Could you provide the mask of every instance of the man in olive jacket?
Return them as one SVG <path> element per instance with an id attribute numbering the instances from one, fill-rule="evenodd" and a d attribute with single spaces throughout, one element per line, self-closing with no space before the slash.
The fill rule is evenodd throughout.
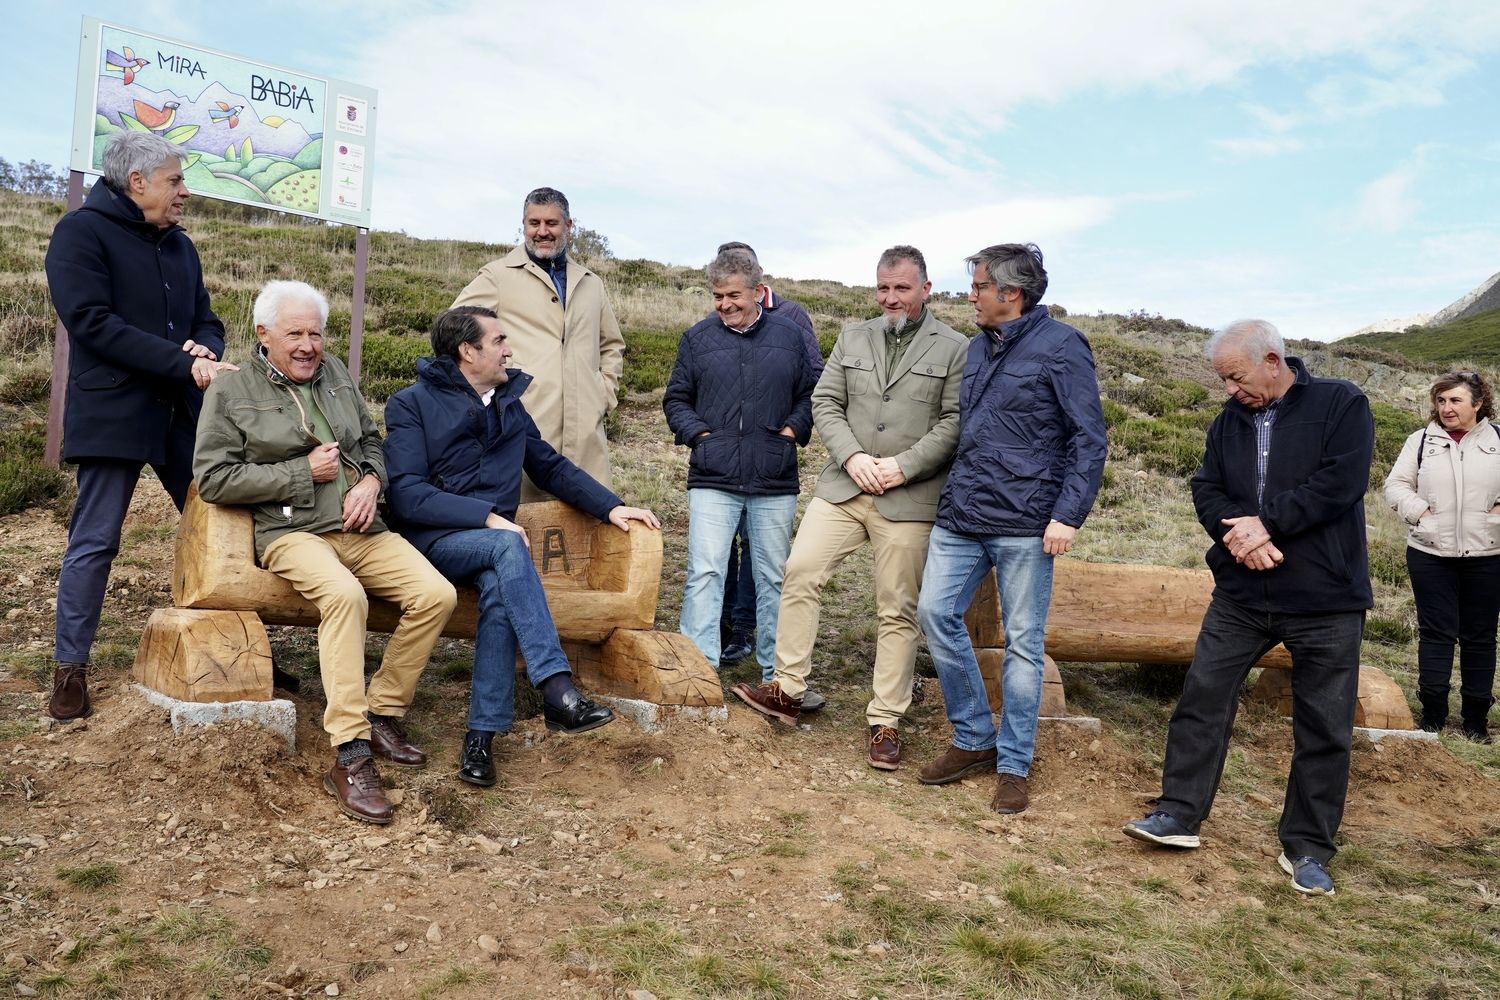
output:
<path id="1" fill-rule="evenodd" d="M 876 266 L 876 296 L 884 315 L 848 328 L 840 335 L 811 399 L 815 425 L 830 454 L 799 528 L 786 567 L 775 648 L 775 676 L 758 686 L 737 683 L 732 691 L 752 709 L 793 726 L 800 718 L 817 630 L 822 587 L 841 563 L 868 538 L 874 548 L 874 580 L 879 620 L 872 698 L 867 708 L 869 765 L 894 770 L 900 762 L 899 724 L 910 704 L 915 660 L 920 638 L 916 605 L 929 536 L 959 433 L 959 398 L 968 340 L 938 320 L 925 306 L 931 287 L 922 253 L 908 245 L 887 249 Z"/>
<path id="2" fill-rule="evenodd" d="M 604 420 L 617 404 L 617 390 L 623 370 L 624 340 L 600 278 L 568 254 L 573 227 L 566 196 L 550 187 L 530 191 L 523 204 L 523 243 L 501 259 L 489 262 L 451 304 L 482 306 L 496 312 L 514 355 L 514 365 L 533 377 L 525 406 L 547 443 L 607 488 L 612 481 Z M 523 479 L 522 503 L 549 498 L 529 477 Z"/>
<path id="3" fill-rule="evenodd" d="M 371 753 L 401 767 L 425 767 L 426 755 L 409 742 L 400 721 L 412 703 L 418 678 L 456 603 L 456 590 L 418 551 L 382 523 L 376 505 L 386 480 L 381 438 L 344 364 L 321 349 L 329 304 L 319 292 L 302 282 L 272 281 L 262 289 L 252 308 L 260 350 L 245 368 L 218 380 L 206 398 L 197 436 L 194 471 L 203 500 L 253 508 L 257 555 L 265 569 L 286 579 L 319 610 L 319 664 L 327 702 L 323 722 L 338 757 L 323 783 L 347 816 L 383 825 L 392 819 L 393 805 L 385 794 Z M 402 616 L 366 693 L 364 667 L 367 591 L 398 604 Z"/>
<path id="4" fill-rule="evenodd" d="M 180 223 L 189 194 L 182 177 L 181 149 L 152 134 L 130 131 L 113 137 L 103 154 L 103 175 L 81 208 L 62 217 L 53 232 L 45 262 L 49 291 L 70 343 L 67 383 L 63 459 L 77 465 L 78 492 L 57 588 L 54 685 L 48 713 L 62 722 L 91 714 L 86 676 L 112 562 L 118 551 L 123 524 L 142 466 L 148 463 L 180 511 L 190 483 L 194 427 L 205 386 L 230 366 L 218 361 L 224 350 L 224 328 L 210 307 L 197 252 Z"/>

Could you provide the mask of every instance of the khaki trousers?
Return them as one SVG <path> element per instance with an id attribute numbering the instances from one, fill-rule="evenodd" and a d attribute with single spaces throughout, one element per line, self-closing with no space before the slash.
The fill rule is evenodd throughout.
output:
<path id="1" fill-rule="evenodd" d="M 318 634 L 320 672 L 327 702 L 323 721 L 332 746 L 371 736 L 367 713 L 403 717 L 413 699 L 418 679 L 440 634 L 456 604 L 456 589 L 407 541 L 392 531 L 367 534 L 338 532 L 319 534 L 292 532 L 275 539 L 261 557 L 264 568 L 288 580 L 297 591 L 317 607 L 321 616 Z M 364 655 L 368 605 L 367 592 L 397 603 L 403 613 L 388 643 L 380 669 L 371 677 L 367 696 L 364 681 Z"/>
<path id="2" fill-rule="evenodd" d="M 874 549 L 874 579 L 878 618 L 877 649 L 873 675 L 873 697 L 867 707 L 868 724 L 898 726 L 910 705 L 915 662 L 920 636 L 917 606 L 931 523 L 922 521 L 891 521 L 880 514 L 871 495 L 861 494 L 837 505 L 816 497 L 810 501 L 791 548 L 785 570 L 775 651 L 775 678 L 785 693 L 795 697 L 806 690 L 819 619 L 822 589 L 837 567 L 868 539 Z"/>

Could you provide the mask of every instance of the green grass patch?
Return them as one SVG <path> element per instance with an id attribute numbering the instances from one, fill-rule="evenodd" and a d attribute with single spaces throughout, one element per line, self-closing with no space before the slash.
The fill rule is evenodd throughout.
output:
<path id="1" fill-rule="evenodd" d="M 56 874 L 59 880 L 75 888 L 87 891 L 95 891 L 119 884 L 123 877 L 119 866 L 110 861 L 77 867 L 58 867 Z"/>

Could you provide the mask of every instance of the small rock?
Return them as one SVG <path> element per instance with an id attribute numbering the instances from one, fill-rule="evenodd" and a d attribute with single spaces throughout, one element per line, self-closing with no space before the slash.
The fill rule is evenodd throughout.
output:
<path id="1" fill-rule="evenodd" d="M 24 997 L 35 997 L 39 995 L 37 991 L 26 983 L 17 982 L 13 988 L 17 996 Z"/>
<path id="2" fill-rule="evenodd" d="M 409 947 L 408 942 L 402 942 L 398 942 L 393 945 L 393 949 L 397 954 L 404 953 Z"/>
<path id="3" fill-rule="evenodd" d="M 746 876 L 747 872 L 745 868 L 732 868 L 728 870 L 732 878 L 736 881 L 742 880 Z"/>
<path id="4" fill-rule="evenodd" d="M 490 957 L 498 957 L 501 950 L 501 946 L 498 940 L 490 934 L 482 934 L 478 938 L 476 942 L 480 950 Z"/>
<path id="5" fill-rule="evenodd" d="M 562 830 L 554 830 L 552 833 L 552 839 L 560 843 L 569 845 L 576 844 L 579 838 L 571 832 Z"/>
<path id="6" fill-rule="evenodd" d="M 485 853 L 491 855 L 499 855 L 504 848 L 502 844 L 482 835 L 475 835 L 473 838 L 474 843 Z"/>
<path id="7" fill-rule="evenodd" d="M 1001 833 L 1005 828 L 1004 824 L 996 820 L 983 820 L 976 823 L 978 829 L 994 834 Z"/>
<path id="8" fill-rule="evenodd" d="M 63 939 L 54 950 L 51 957 L 56 958 L 64 956 L 70 952 L 78 946 L 77 939 Z"/>
<path id="9" fill-rule="evenodd" d="M 1268 797 L 1262 794 L 1255 792 L 1248 792 L 1245 796 L 1245 800 L 1261 806 L 1268 807 L 1273 804 L 1272 800 Z"/>
<path id="10" fill-rule="evenodd" d="M 402 805 L 405 796 L 404 789 L 397 789 L 390 789 L 386 791 L 386 798 L 394 805 Z"/>
<path id="11" fill-rule="evenodd" d="M 385 903 L 382 907 L 383 912 L 392 913 L 396 911 L 396 906 L 391 903 Z"/>
<path id="12" fill-rule="evenodd" d="M 655 994 L 648 990 L 644 989 L 637 989 L 631 991 L 627 996 L 629 1000 L 658 1000 Z"/>
<path id="13" fill-rule="evenodd" d="M 340 995 L 340 989 L 337 983 L 330 983 L 324 988 L 324 992 L 327 996 L 336 997 Z"/>
<path id="14" fill-rule="evenodd" d="M 361 839 L 361 844 L 368 849 L 374 850 L 386 847 L 391 843 L 391 838 L 387 837 L 373 836 L 369 836 Z"/>
<path id="15" fill-rule="evenodd" d="M 873 955 L 879 956 L 887 954 L 890 949 L 889 945 L 883 941 L 877 941 L 866 946 L 866 952 Z"/>
<path id="16" fill-rule="evenodd" d="M 425 934 L 426 940 L 431 944 L 439 944 L 443 939 L 443 935 L 437 923 L 433 922 L 429 926 Z"/>
<path id="17" fill-rule="evenodd" d="M 6 970 L 17 971 L 23 969 L 27 966 L 27 960 L 25 956 L 17 951 L 6 955 L 3 965 Z"/>
<path id="18" fill-rule="evenodd" d="M 1421 905 L 1426 905 L 1429 901 L 1425 896 L 1415 893 L 1402 894 L 1398 898 L 1402 901 L 1410 904 Z"/>

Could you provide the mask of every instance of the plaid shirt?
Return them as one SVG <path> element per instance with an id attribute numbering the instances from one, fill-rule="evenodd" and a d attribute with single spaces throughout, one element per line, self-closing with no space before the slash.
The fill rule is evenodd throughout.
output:
<path id="1" fill-rule="evenodd" d="M 1257 472 L 1256 476 L 1257 496 L 1257 508 L 1262 504 L 1270 447 L 1272 428 L 1281 400 L 1279 398 L 1254 413 L 1253 419 L 1257 437 Z"/>

